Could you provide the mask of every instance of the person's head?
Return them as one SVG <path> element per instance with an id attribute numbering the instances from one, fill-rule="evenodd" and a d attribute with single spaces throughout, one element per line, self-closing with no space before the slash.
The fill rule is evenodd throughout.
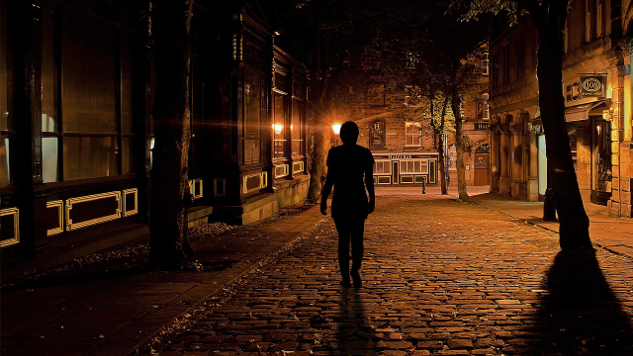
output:
<path id="1" fill-rule="evenodd" d="M 356 144 L 359 134 L 359 129 L 357 125 L 352 121 L 347 121 L 341 126 L 340 131 L 340 137 L 344 145 L 345 144 Z"/>

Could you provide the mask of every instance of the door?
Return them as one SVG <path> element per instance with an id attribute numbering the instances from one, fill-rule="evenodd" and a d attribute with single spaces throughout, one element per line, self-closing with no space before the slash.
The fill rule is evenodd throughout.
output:
<path id="1" fill-rule="evenodd" d="M 474 185 L 477 186 L 485 185 L 489 184 L 488 169 L 488 165 L 489 157 L 488 153 L 475 153 L 474 172 Z"/>
<path id="2" fill-rule="evenodd" d="M 400 182 L 400 166 L 399 161 L 392 161 L 392 171 L 393 183 L 391 184 L 399 184 Z"/>

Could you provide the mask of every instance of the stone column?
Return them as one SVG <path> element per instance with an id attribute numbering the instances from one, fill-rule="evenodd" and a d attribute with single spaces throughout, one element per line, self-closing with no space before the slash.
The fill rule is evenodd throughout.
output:
<path id="1" fill-rule="evenodd" d="M 499 147 L 500 151 L 499 164 L 499 193 L 504 194 L 510 194 L 510 184 L 509 169 L 508 165 L 510 156 L 510 143 L 509 134 L 507 126 L 501 127 L 500 138 L 500 143 Z"/>
<path id="2" fill-rule="evenodd" d="M 631 191 L 631 184 L 633 173 L 632 168 L 631 139 L 632 135 L 631 120 L 632 112 L 630 102 L 633 98 L 633 93 L 631 87 L 631 76 L 627 72 L 626 67 L 628 66 L 630 72 L 631 57 L 633 50 L 633 38 L 627 38 L 619 42 L 624 51 L 617 51 L 612 64 L 614 68 L 611 78 L 612 94 L 611 119 L 612 178 L 612 195 L 608 204 L 609 216 L 632 218 Z"/>
<path id="3" fill-rule="evenodd" d="M 528 132 L 529 138 L 529 166 L 528 175 L 527 198 L 530 201 L 538 201 L 539 197 L 539 193 L 538 170 L 538 138 L 536 130 L 531 130 Z"/>
<path id="4" fill-rule="evenodd" d="M 520 193 L 520 186 L 522 179 L 523 150 L 522 149 L 522 128 L 520 124 L 515 124 L 511 126 L 512 149 L 510 158 L 511 170 L 511 195 L 514 197 L 518 197 Z"/>

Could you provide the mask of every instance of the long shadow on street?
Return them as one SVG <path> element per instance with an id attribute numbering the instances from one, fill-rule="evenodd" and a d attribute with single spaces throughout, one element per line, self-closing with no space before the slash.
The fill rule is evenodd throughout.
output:
<path id="1" fill-rule="evenodd" d="M 340 296 L 340 322 L 337 330 L 336 337 L 338 344 L 338 351 L 333 354 L 340 355 L 377 355 L 376 350 L 375 335 L 368 323 L 363 304 L 362 299 L 357 290 L 353 288 L 344 288 Z"/>
<path id="2" fill-rule="evenodd" d="M 633 337 L 630 319 L 610 287 L 601 270 L 594 251 L 578 252 L 559 252 L 547 273 L 544 283 L 545 291 L 540 298 L 538 307 L 538 320 L 532 331 L 538 339 L 535 343 L 534 355 L 629 355 L 633 354 Z"/>

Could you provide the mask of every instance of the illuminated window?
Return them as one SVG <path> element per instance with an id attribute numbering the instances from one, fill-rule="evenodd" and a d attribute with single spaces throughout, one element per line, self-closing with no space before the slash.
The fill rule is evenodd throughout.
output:
<path id="1" fill-rule="evenodd" d="M 79 179 L 105 177 L 131 173 L 133 169 L 133 141 L 136 136 L 133 131 L 133 84 L 132 43 L 127 35 L 123 35 L 110 28 L 96 24 L 91 21 L 65 13 L 60 17 L 54 15 L 52 8 L 42 7 L 42 64 L 41 68 L 42 90 L 41 122 L 42 126 L 42 177 L 44 182 L 66 181 Z M 58 21 L 63 26 L 56 26 Z M 58 35 L 63 41 L 57 40 Z"/>
<path id="2" fill-rule="evenodd" d="M 406 138 L 405 146 L 414 146 L 419 147 L 421 146 L 422 136 L 421 126 L 420 123 L 412 122 L 406 122 L 405 125 L 405 140 Z"/>
<path id="3" fill-rule="evenodd" d="M 401 166 L 400 164 L 401 169 L 401 173 L 428 173 L 428 161 L 424 160 L 412 160 L 410 161 L 401 161 Z"/>
<path id="4" fill-rule="evenodd" d="M 481 73 L 486 76 L 489 75 L 489 53 L 487 52 L 483 54 L 481 65 Z"/>
<path id="5" fill-rule="evenodd" d="M 373 167 L 373 170 L 374 174 L 385 174 L 390 175 L 391 173 L 391 161 L 387 160 L 382 160 L 384 161 L 376 161 Z"/>

